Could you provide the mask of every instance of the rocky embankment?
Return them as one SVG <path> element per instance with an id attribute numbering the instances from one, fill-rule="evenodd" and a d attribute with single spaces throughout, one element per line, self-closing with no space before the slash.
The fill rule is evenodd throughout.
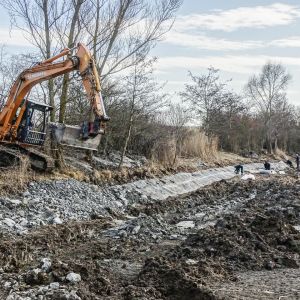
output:
<path id="1" fill-rule="evenodd" d="M 212 169 L 191 173 L 180 173 L 158 179 L 141 180 L 126 184 L 120 185 L 102 187 L 74 180 L 59 180 L 30 183 L 26 192 L 19 196 L 11 197 L 4 197 L 0 198 L 0 227 L 2 230 L 19 234 L 26 234 L 30 229 L 49 224 L 60 224 L 69 220 L 88 220 L 111 215 L 117 214 L 124 211 L 128 205 L 150 203 L 186 195 L 212 183 L 233 178 L 235 176 L 233 167 L 223 167 L 225 168 Z M 245 166 L 245 171 L 256 173 L 261 164 L 254 163 Z M 273 163 L 274 169 L 278 171 L 287 168 L 283 162 Z"/>
<path id="2" fill-rule="evenodd" d="M 256 271 L 272 292 L 265 291 L 263 300 L 281 296 L 296 300 L 300 295 L 298 285 L 289 279 L 299 277 L 300 231 L 300 185 L 296 175 L 274 174 L 270 176 L 257 174 L 256 180 L 243 181 L 240 176 L 235 176 L 233 166 L 192 173 L 182 173 L 158 179 L 143 180 L 121 185 L 101 187 L 73 180 L 61 180 L 30 183 L 26 192 L 12 198 L 0 198 L 1 229 L 0 252 L 0 299 L 13 300 L 23 300 L 38 299 L 42 300 L 121 299 L 220 299 L 224 297 L 230 299 L 245 297 L 247 292 L 242 293 L 233 287 L 242 286 L 259 300 L 260 290 L 251 274 Z M 290 270 L 294 271 L 285 272 L 283 282 L 270 279 L 262 272 Z M 245 166 L 247 172 L 258 173 L 259 163 Z M 275 163 L 274 168 L 278 172 L 286 168 L 285 163 Z"/>
<path id="3" fill-rule="evenodd" d="M 256 181 L 242 181 L 238 178 L 229 181 L 223 180 L 184 196 L 157 201 L 134 201 L 121 211 L 110 211 L 108 216 L 99 216 L 95 219 L 86 221 L 70 220 L 61 224 L 42 226 L 31 230 L 20 236 L 3 233 L 0 243 L 0 284 L 3 288 L 0 292 L 0 299 L 17 300 L 42 299 L 75 299 L 169 299 L 187 300 L 194 299 L 299 299 L 300 293 L 298 281 L 299 276 L 300 234 L 300 183 L 295 175 L 269 177 L 258 175 Z"/>

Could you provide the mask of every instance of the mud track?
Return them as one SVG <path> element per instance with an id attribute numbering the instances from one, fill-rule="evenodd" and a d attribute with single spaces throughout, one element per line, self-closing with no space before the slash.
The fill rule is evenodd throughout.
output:
<path id="1" fill-rule="evenodd" d="M 289 176 L 282 178 L 260 178 L 256 182 L 222 181 L 193 193 L 179 198 L 147 203 L 134 203 L 122 214 L 111 211 L 110 216 L 88 221 L 71 221 L 61 225 L 43 226 L 22 237 L 3 235 L 0 242 L 0 286 L 6 287 L 0 290 L 0 299 L 177 299 L 280 299 L 300 299 L 299 276 L 300 232 L 300 184 L 297 178 Z M 70 271 L 81 275 L 81 281 L 72 285 L 65 277 Z M 42 258 L 49 258 L 51 265 L 47 270 L 36 273 L 32 271 L 41 268 Z M 60 284 L 54 288 L 53 282 Z"/>

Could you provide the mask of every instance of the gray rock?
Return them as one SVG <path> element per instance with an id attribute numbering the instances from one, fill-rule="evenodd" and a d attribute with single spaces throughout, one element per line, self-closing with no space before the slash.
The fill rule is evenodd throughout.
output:
<path id="1" fill-rule="evenodd" d="M 19 224 L 19 225 L 23 227 L 27 226 L 28 222 L 27 219 L 23 218 L 22 218 Z"/>
<path id="2" fill-rule="evenodd" d="M 24 205 L 28 205 L 29 202 L 27 198 L 23 198 L 22 201 L 23 206 Z"/>
<path id="3" fill-rule="evenodd" d="M 42 264 L 41 269 L 45 272 L 49 272 L 52 264 L 51 265 L 51 260 L 48 258 L 43 258 L 41 261 Z"/>
<path id="4" fill-rule="evenodd" d="M 175 225 L 179 228 L 184 229 L 194 228 L 195 226 L 195 225 L 194 221 L 182 221 L 178 223 Z"/>
<path id="5" fill-rule="evenodd" d="M 61 224 L 64 222 L 57 216 L 52 219 L 52 224 Z"/>
<path id="6" fill-rule="evenodd" d="M 12 284 L 11 282 L 7 281 L 3 284 L 3 288 L 6 289 L 6 290 L 11 288 Z"/>
<path id="7" fill-rule="evenodd" d="M 10 199 L 10 203 L 14 206 L 17 206 L 21 204 L 22 202 L 20 200 L 14 199 Z"/>
<path id="8" fill-rule="evenodd" d="M 31 195 L 29 191 L 28 190 L 24 192 L 23 195 L 25 197 L 30 197 Z"/>
<path id="9" fill-rule="evenodd" d="M 51 288 L 49 289 L 59 289 L 60 285 L 58 282 L 54 282 L 50 283 L 49 287 Z"/>
<path id="10" fill-rule="evenodd" d="M 16 223 L 15 222 L 15 221 L 9 218 L 5 218 L 2 222 L 9 227 L 14 227 Z"/>
<path id="11" fill-rule="evenodd" d="M 17 295 L 16 293 L 13 293 L 9 295 L 6 299 L 7 300 L 30 300 L 33 298 L 25 296 L 23 296 L 25 297 Z"/>
<path id="12" fill-rule="evenodd" d="M 140 231 L 141 227 L 142 226 L 138 225 L 137 226 L 133 228 L 132 233 L 133 234 L 135 235 L 136 234 Z"/>
<path id="13" fill-rule="evenodd" d="M 74 273 L 75 272 L 71 272 L 67 274 L 66 279 L 69 282 L 73 284 L 74 284 L 81 281 L 81 277 L 80 274 Z"/>

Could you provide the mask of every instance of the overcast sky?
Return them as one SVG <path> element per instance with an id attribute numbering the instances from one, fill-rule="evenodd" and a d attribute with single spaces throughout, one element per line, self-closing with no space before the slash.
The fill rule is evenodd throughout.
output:
<path id="1" fill-rule="evenodd" d="M 300 23 L 300 1 L 293 0 L 276 2 L 266 0 L 262 1 L 250 0 L 246 1 L 228 0 L 211 0 L 207 1 L 191 0 L 185 0 L 172 30 L 166 36 L 164 41 L 159 44 L 153 53 L 159 57 L 157 77 L 161 80 L 168 80 L 167 91 L 181 91 L 184 84 L 188 79 L 186 71 L 190 70 L 195 74 L 201 74 L 210 66 L 220 69 L 223 79 L 232 79 L 231 86 L 237 91 L 241 91 L 250 75 L 259 71 L 262 65 L 269 60 L 284 64 L 294 79 L 290 86 L 288 96 L 292 103 L 300 105 Z"/>
<path id="2" fill-rule="evenodd" d="M 151 53 L 158 57 L 156 76 L 161 81 L 168 81 L 166 91 L 175 93 L 183 89 L 184 83 L 188 81 L 187 73 L 189 69 L 195 74 L 201 74 L 210 66 L 220 69 L 223 80 L 232 79 L 231 85 L 234 90 L 240 92 L 250 75 L 259 71 L 262 65 L 269 60 L 282 63 L 286 66 L 293 78 L 288 95 L 291 102 L 300 105 L 300 60 L 299 55 L 300 51 L 300 0 L 284 0 L 277 2 L 266 0 L 239 0 L 211 0 L 207 1 L 193 0 L 184 0 L 183 5 L 180 9 L 173 28 Z M 24 52 L 31 51 L 29 43 L 25 40 L 20 31 L 14 30 L 9 34 L 9 18 L 6 12 L 1 8 L 0 13 L 0 43 L 6 45 L 9 52 Z"/>

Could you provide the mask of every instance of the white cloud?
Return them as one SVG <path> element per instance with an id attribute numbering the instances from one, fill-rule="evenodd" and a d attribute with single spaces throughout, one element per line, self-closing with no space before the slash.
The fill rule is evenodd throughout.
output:
<path id="1" fill-rule="evenodd" d="M 15 29 L 9 30 L 9 28 L 0 28 L 0 45 L 14 46 L 21 47 L 25 47 L 32 46 L 25 38 L 22 31 L 20 30 Z"/>
<path id="2" fill-rule="evenodd" d="M 298 6 L 279 3 L 274 3 L 274 4 L 265 6 L 241 7 L 234 9 L 217 11 L 206 14 L 194 14 L 178 17 L 175 23 L 176 30 L 183 31 L 192 29 L 205 30 L 203 29 L 212 30 L 218 30 L 230 32 L 242 28 L 262 28 L 283 25 L 288 25 L 300 17 L 300 7 Z"/>
<path id="3" fill-rule="evenodd" d="M 160 71 L 163 71 L 175 69 L 194 70 L 198 70 L 201 68 L 207 68 L 211 66 L 227 72 L 243 74 L 250 74 L 257 71 L 259 69 L 268 61 L 272 61 L 281 63 L 288 66 L 294 66 L 300 67 L 300 57 L 289 57 L 271 56 L 259 55 L 255 56 L 245 55 L 246 56 L 240 55 L 236 56 L 232 55 L 226 55 L 224 56 L 208 56 L 196 58 L 197 57 L 187 57 L 183 56 L 169 57 L 164 57 L 159 59 L 158 67 Z"/>
<path id="4" fill-rule="evenodd" d="M 282 39 L 275 40 L 270 43 L 270 46 L 273 46 L 285 48 L 299 48 L 300 46 L 300 36 L 291 36 L 293 37 L 289 37 Z"/>
<path id="5" fill-rule="evenodd" d="M 236 51 L 256 49 L 263 48 L 271 47 L 284 48 L 300 48 L 300 36 L 293 36 L 281 39 L 270 41 L 256 40 L 244 40 L 236 41 L 220 38 L 209 37 L 204 34 L 196 34 L 184 33 L 172 31 L 166 37 L 164 43 L 191 48 L 198 49 L 217 51 Z"/>
<path id="6" fill-rule="evenodd" d="M 224 39 L 209 37 L 205 35 L 191 34 L 172 31 L 166 37 L 164 41 L 165 42 L 170 44 L 192 48 L 203 49 L 207 50 L 236 51 L 251 49 L 255 49 L 260 48 L 265 46 L 264 42 L 260 41 L 233 41 Z"/>

